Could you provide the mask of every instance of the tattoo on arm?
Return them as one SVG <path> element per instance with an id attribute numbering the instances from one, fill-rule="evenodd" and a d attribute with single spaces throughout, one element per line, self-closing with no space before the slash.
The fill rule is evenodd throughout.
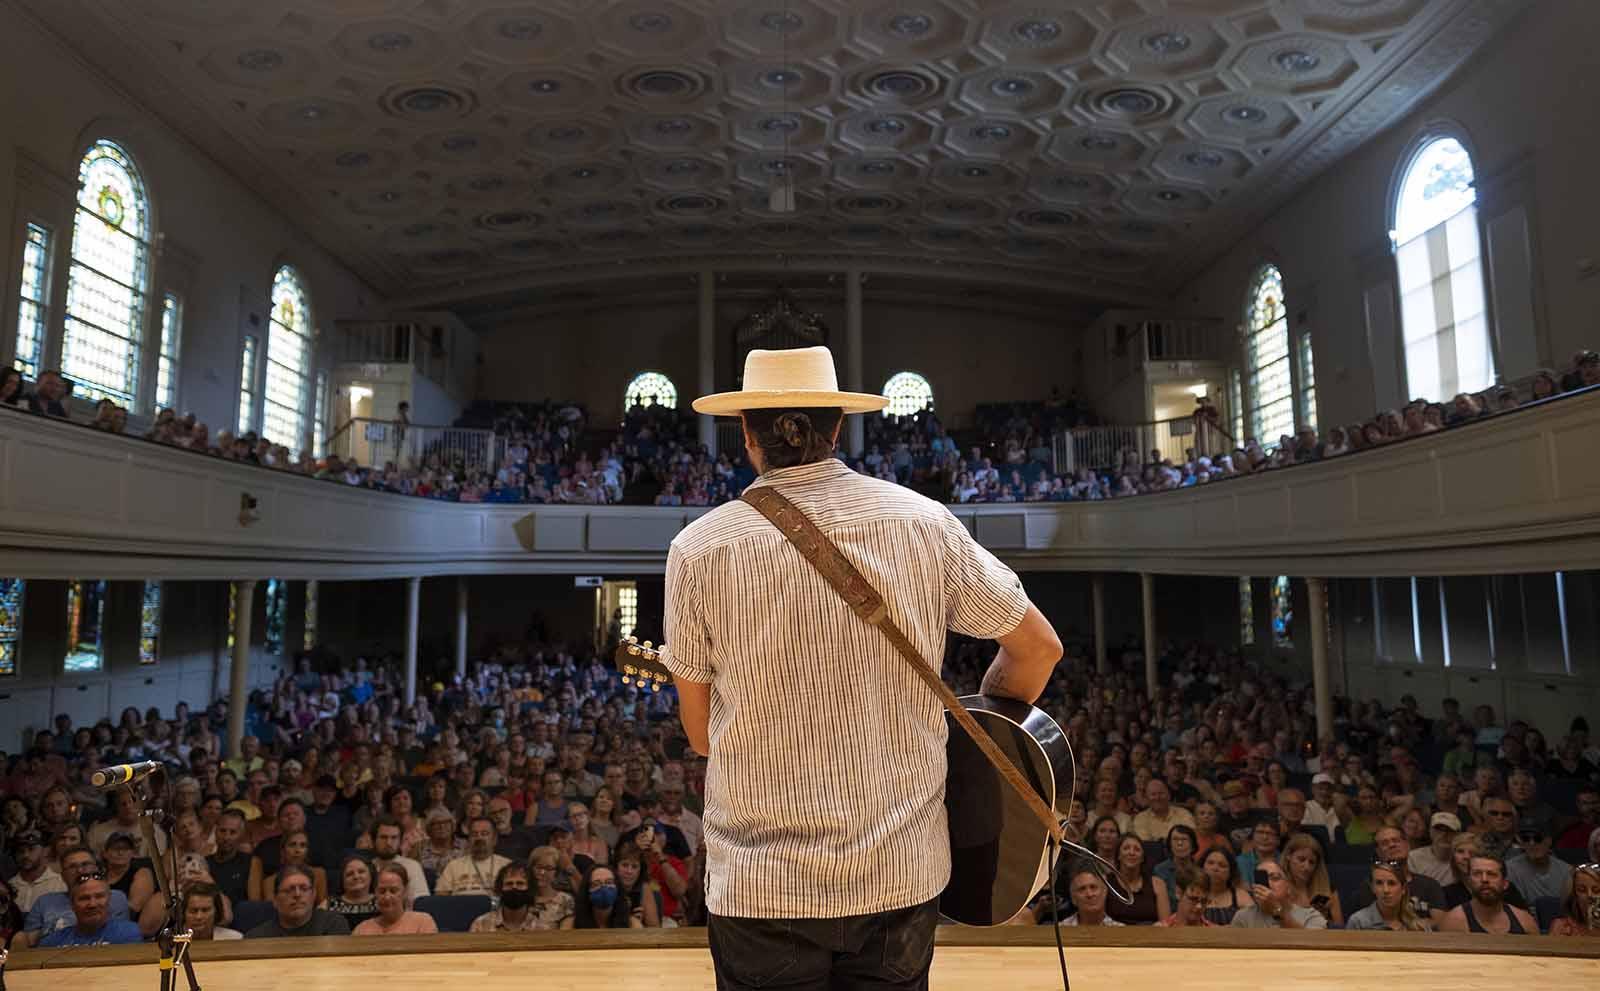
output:
<path id="1" fill-rule="evenodd" d="M 980 687 L 980 692 L 985 695 L 998 696 L 1008 696 L 1006 678 L 1001 665 L 992 663 L 985 674 Z"/>

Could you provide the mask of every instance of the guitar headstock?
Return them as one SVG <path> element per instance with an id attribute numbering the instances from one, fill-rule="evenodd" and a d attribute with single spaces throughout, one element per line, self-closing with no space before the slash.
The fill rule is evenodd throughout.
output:
<path id="1" fill-rule="evenodd" d="M 672 676 L 661 660 L 661 653 L 648 640 L 641 642 L 631 635 L 621 641 L 614 656 L 615 666 L 621 674 L 624 685 L 636 685 L 642 689 L 647 686 L 651 692 L 658 692 L 662 686 L 671 682 Z"/>

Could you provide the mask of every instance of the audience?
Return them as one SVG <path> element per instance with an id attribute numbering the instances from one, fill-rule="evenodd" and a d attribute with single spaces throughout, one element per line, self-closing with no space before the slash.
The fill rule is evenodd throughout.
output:
<path id="1" fill-rule="evenodd" d="M 353 935 L 413 935 L 438 933 L 436 923 L 430 915 L 412 910 L 409 892 L 410 880 L 405 867 L 398 864 L 392 864 L 378 869 L 374 902 L 378 912 L 355 927 Z"/>
<path id="2" fill-rule="evenodd" d="M 282 864 L 278 870 L 272 901 L 275 912 L 274 917 L 258 925 L 245 934 L 245 938 L 273 938 L 284 937 L 346 935 L 351 931 L 343 915 L 317 907 L 315 880 L 310 870 L 303 866 L 294 864 Z"/>
<path id="3" fill-rule="evenodd" d="M 1441 931 L 1505 934 L 1539 934 L 1539 929 L 1531 914 L 1524 909 L 1507 904 L 1505 896 L 1509 887 L 1505 861 L 1497 854 L 1479 850 L 1471 856 L 1469 867 L 1471 898 L 1447 912 L 1440 927 Z"/>
<path id="4" fill-rule="evenodd" d="M 42 936 L 36 945 L 47 948 L 88 946 L 139 943 L 143 938 L 138 926 L 124 918 L 113 918 L 110 909 L 110 888 L 102 877 L 95 874 L 85 874 L 76 879 L 69 892 L 73 917 L 72 925 L 58 927 Z"/>

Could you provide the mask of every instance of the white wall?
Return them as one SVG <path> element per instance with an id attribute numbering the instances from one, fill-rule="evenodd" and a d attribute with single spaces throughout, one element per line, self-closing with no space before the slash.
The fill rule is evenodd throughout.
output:
<path id="1" fill-rule="evenodd" d="M 1600 259 L 1600 188 L 1594 181 L 1594 162 L 1600 158 L 1600 132 L 1593 124 L 1594 85 L 1600 77 L 1600 4 L 1580 0 L 1551 0 L 1536 5 L 1413 114 L 1314 181 L 1177 294 L 1181 306 L 1237 324 L 1254 267 L 1269 259 L 1282 269 L 1292 330 L 1312 330 L 1321 422 L 1327 424 L 1369 419 L 1380 405 L 1383 379 L 1398 362 L 1376 370 L 1366 342 L 1363 292 L 1378 276 L 1394 277 L 1388 246 L 1388 197 L 1392 182 L 1411 141 L 1432 122 L 1453 121 L 1463 129 L 1474 151 L 1478 185 L 1511 202 L 1526 203 L 1532 218 L 1534 306 L 1538 329 L 1533 349 L 1543 363 L 1566 365 L 1575 349 L 1600 345 L 1600 276 L 1579 274 L 1580 261 Z M 1527 371 L 1525 366 L 1502 369 L 1512 378 Z"/>
<path id="2" fill-rule="evenodd" d="M 39 198 L 35 183 L 19 184 L 19 176 L 37 166 L 47 173 L 45 184 L 72 197 L 81 150 L 101 135 L 123 141 L 135 157 L 152 198 L 154 225 L 167 245 L 152 272 L 157 286 L 181 278 L 185 301 L 179 404 L 216 428 L 233 425 L 237 411 L 240 340 L 250 332 L 264 343 L 271 281 L 278 265 L 286 261 L 299 267 L 310 291 L 316 324 L 328 342 L 334 319 L 377 315 L 380 301 L 373 292 L 296 227 L 144 107 L 136 104 L 10 4 L 0 4 L 0 224 L 0 289 L 6 302 L 0 324 L 7 332 L 0 354 L 11 353 L 23 226 Z M 57 238 L 62 247 L 55 277 L 63 281 L 71 224 L 69 211 Z M 157 338 L 159 327 L 147 329 L 147 343 Z"/>

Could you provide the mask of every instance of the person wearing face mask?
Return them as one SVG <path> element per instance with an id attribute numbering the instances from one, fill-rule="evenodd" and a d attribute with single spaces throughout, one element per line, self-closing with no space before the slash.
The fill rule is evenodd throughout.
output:
<path id="1" fill-rule="evenodd" d="M 596 864 L 587 871 L 578 887 L 576 899 L 574 928 L 644 928 L 641 908 L 635 908 L 620 891 L 616 877 L 611 868 Z"/>
<path id="2" fill-rule="evenodd" d="M 474 933 L 517 932 L 534 931 L 543 928 L 534 912 L 530 911 L 532 896 L 529 867 L 521 863 L 511 862 L 501 868 L 494 881 L 495 908 L 475 918 L 468 931 Z"/>
<path id="3" fill-rule="evenodd" d="M 377 868 L 375 895 L 377 914 L 359 924 L 353 932 L 355 936 L 437 934 L 437 924 L 430 915 L 411 910 L 410 879 L 406 868 L 398 864 Z"/>

